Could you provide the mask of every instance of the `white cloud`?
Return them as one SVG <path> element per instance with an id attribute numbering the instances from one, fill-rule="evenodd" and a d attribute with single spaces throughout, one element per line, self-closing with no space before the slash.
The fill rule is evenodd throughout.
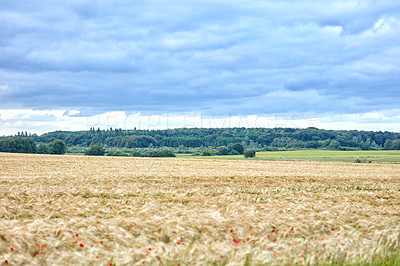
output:
<path id="1" fill-rule="evenodd" d="M 0 110 L 0 135 L 13 135 L 20 131 L 26 131 L 39 134 L 57 130 L 65 130 L 72 131 L 87 130 L 92 127 L 103 129 L 113 128 L 132 129 L 134 128 L 141 129 L 194 128 L 219 128 L 242 127 L 264 127 L 268 128 L 281 127 L 300 128 L 315 127 L 327 129 L 354 130 L 352 129 L 379 131 L 391 131 L 400 132 L 400 116 L 397 115 L 400 110 L 386 110 L 383 112 L 361 113 L 355 114 L 337 115 L 324 113 L 281 113 L 257 115 L 234 115 L 228 114 L 222 115 L 214 115 L 208 112 L 198 112 L 182 114 L 172 113 L 164 113 L 149 115 L 138 113 L 129 114 L 125 112 L 109 112 L 91 116 L 73 116 L 78 113 L 73 110 L 69 111 L 63 110 L 44 110 L 40 111 L 30 110 L 12 110 Z"/>
<path id="2" fill-rule="evenodd" d="M 0 91 L 5 91 L 9 90 L 9 86 L 7 85 L 0 85 Z"/>

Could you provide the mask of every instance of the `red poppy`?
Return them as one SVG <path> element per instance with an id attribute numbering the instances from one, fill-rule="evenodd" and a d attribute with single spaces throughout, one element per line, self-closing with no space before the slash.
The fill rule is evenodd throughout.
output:
<path id="1" fill-rule="evenodd" d="M 321 251 L 320 253 L 319 251 L 318 255 L 322 255 Z"/>
<path id="2" fill-rule="evenodd" d="M 99 259 L 99 256 L 96 256 L 96 259 Z"/>
<path id="3" fill-rule="evenodd" d="M 80 243 L 79 245 L 80 247 L 84 247 L 83 243 Z"/>
<path id="4" fill-rule="evenodd" d="M 5 264 L 8 264 L 8 260 L 6 258 L 4 261 Z"/>
<path id="5" fill-rule="evenodd" d="M 103 242 L 104 241 L 100 240 L 100 243 L 103 244 Z"/>
<path id="6" fill-rule="evenodd" d="M 271 240 L 274 242 L 276 242 L 276 239 Z"/>
<path id="7" fill-rule="evenodd" d="M 77 237 L 80 235 L 77 233 L 74 235 Z"/>
<path id="8" fill-rule="evenodd" d="M 276 254 L 274 253 L 271 255 L 275 258 L 276 258 Z"/>
<path id="9" fill-rule="evenodd" d="M 147 249 L 150 251 L 153 249 L 149 248 Z"/>
<path id="10" fill-rule="evenodd" d="M 292 227 L 291 230 L 292 231 L 295 229 Z"/>
<path id="11" fill-rule="evenodd" d="M 9 249 L 12 251 L 14 251 L 14 248 L 12 247 Z"/>
<path id="12" fill-rule="evenodd" d="M 302 253 L 301 258 L 304 258 L 304 255 Z"/>
<path id="13" fill-rule="evenodd" d="M 272 232 L 275 232 L 275 229 L 272 229 Z"/>
<path id="14" fill-rule="evenodd" d="M 231 234 L 233 231 L 233 229 L 230 229 Z"/>
<path id="15" fill-rule="evenodd" d="M 238 243 L 240 242 L 238 240 L 234 238 L 233 241 L 233 242 L 237 244 Z"/>

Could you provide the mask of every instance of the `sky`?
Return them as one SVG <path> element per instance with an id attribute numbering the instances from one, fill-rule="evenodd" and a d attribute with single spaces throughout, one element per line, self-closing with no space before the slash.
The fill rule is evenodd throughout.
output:
<path id="1" fill-rule="evenodd" d="M 24 1 L 20 0 L 0 0 L 0 135 L 15 134 L 21 130 L 39 134 L 56 130 L 85 130 L 91 127 L 133 128 L 216 127 L 303 127 L 314 126 L 327 129 L 351 129 L 400 132 L 400 0 L 357 1 L 279 0 L 269 1 L 249 0 L 167 0 L 98 0 L 94 1 L 72 0 L 67 1 L 51 0 Z"/>

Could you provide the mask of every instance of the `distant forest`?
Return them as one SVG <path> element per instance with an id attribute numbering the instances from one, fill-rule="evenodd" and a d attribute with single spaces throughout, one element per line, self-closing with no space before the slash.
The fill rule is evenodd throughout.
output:
<path id="1" fill-rule="evenodd" d="M 36 147 L 39 143 L 50 144 L 57 140 L 63 141 L 68 148 L 86 148 L 99 143 L 106 148 L 121 148 L 125 149 L 150 148 L 170 148 L 174 150 L 195 150 L 199 151 L 239 143 L 245 148 L 260 151 L 308 149 L 353 150 L 400 150 L 400 133 L 389 132 L 331 130 L 312 128 L 303 129 L 289 128 L 190 128 L 155 130 L 132 130 L 112 129 L 103 130 L 92 128 L 86 131 L 58 131 L 46 133 L 39 136 L 25 132 L 20 132 L 14 136 L 6 136 L 0 137 L 0 152 L 27 152 L 34 153 Z M 22 147 L 10 151 L 11 141 Z M 23 148 L 24 144 L 28 148 Z"/>

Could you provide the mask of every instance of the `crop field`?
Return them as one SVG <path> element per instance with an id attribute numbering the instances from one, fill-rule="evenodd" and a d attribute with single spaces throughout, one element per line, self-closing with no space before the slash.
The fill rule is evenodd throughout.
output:
<path id="1" fill-rule="evenodd" d="M 342 151 L 320 150 L 297 150 L 295 151 L 280 151 L 258 152 L 255 159 L 262 160 L 286 160 L 284 161 L 293 160 L 316 161 L 327 161 L 350 162 L 354 162 L 358 160 L 363 163 L 387 162 L 392 163 L 400 163 L 400 151 L 396 150 L 386 150 L 364 151 Z M 200 156 L 180 155 L 179 157 L 189 158 L 226 159 L 244 159 L 243 155 L 208 156 Z"/>
<path id="2" fill-rule="evenodd" d="M 400 164 L 297 161 L 231 160 L 200 159 L 67 156 L 7 154 L 0 152 L 0 264 L 17 265 L 206 265 L 338 265 L 345 264 L 400 265 Z"/>

